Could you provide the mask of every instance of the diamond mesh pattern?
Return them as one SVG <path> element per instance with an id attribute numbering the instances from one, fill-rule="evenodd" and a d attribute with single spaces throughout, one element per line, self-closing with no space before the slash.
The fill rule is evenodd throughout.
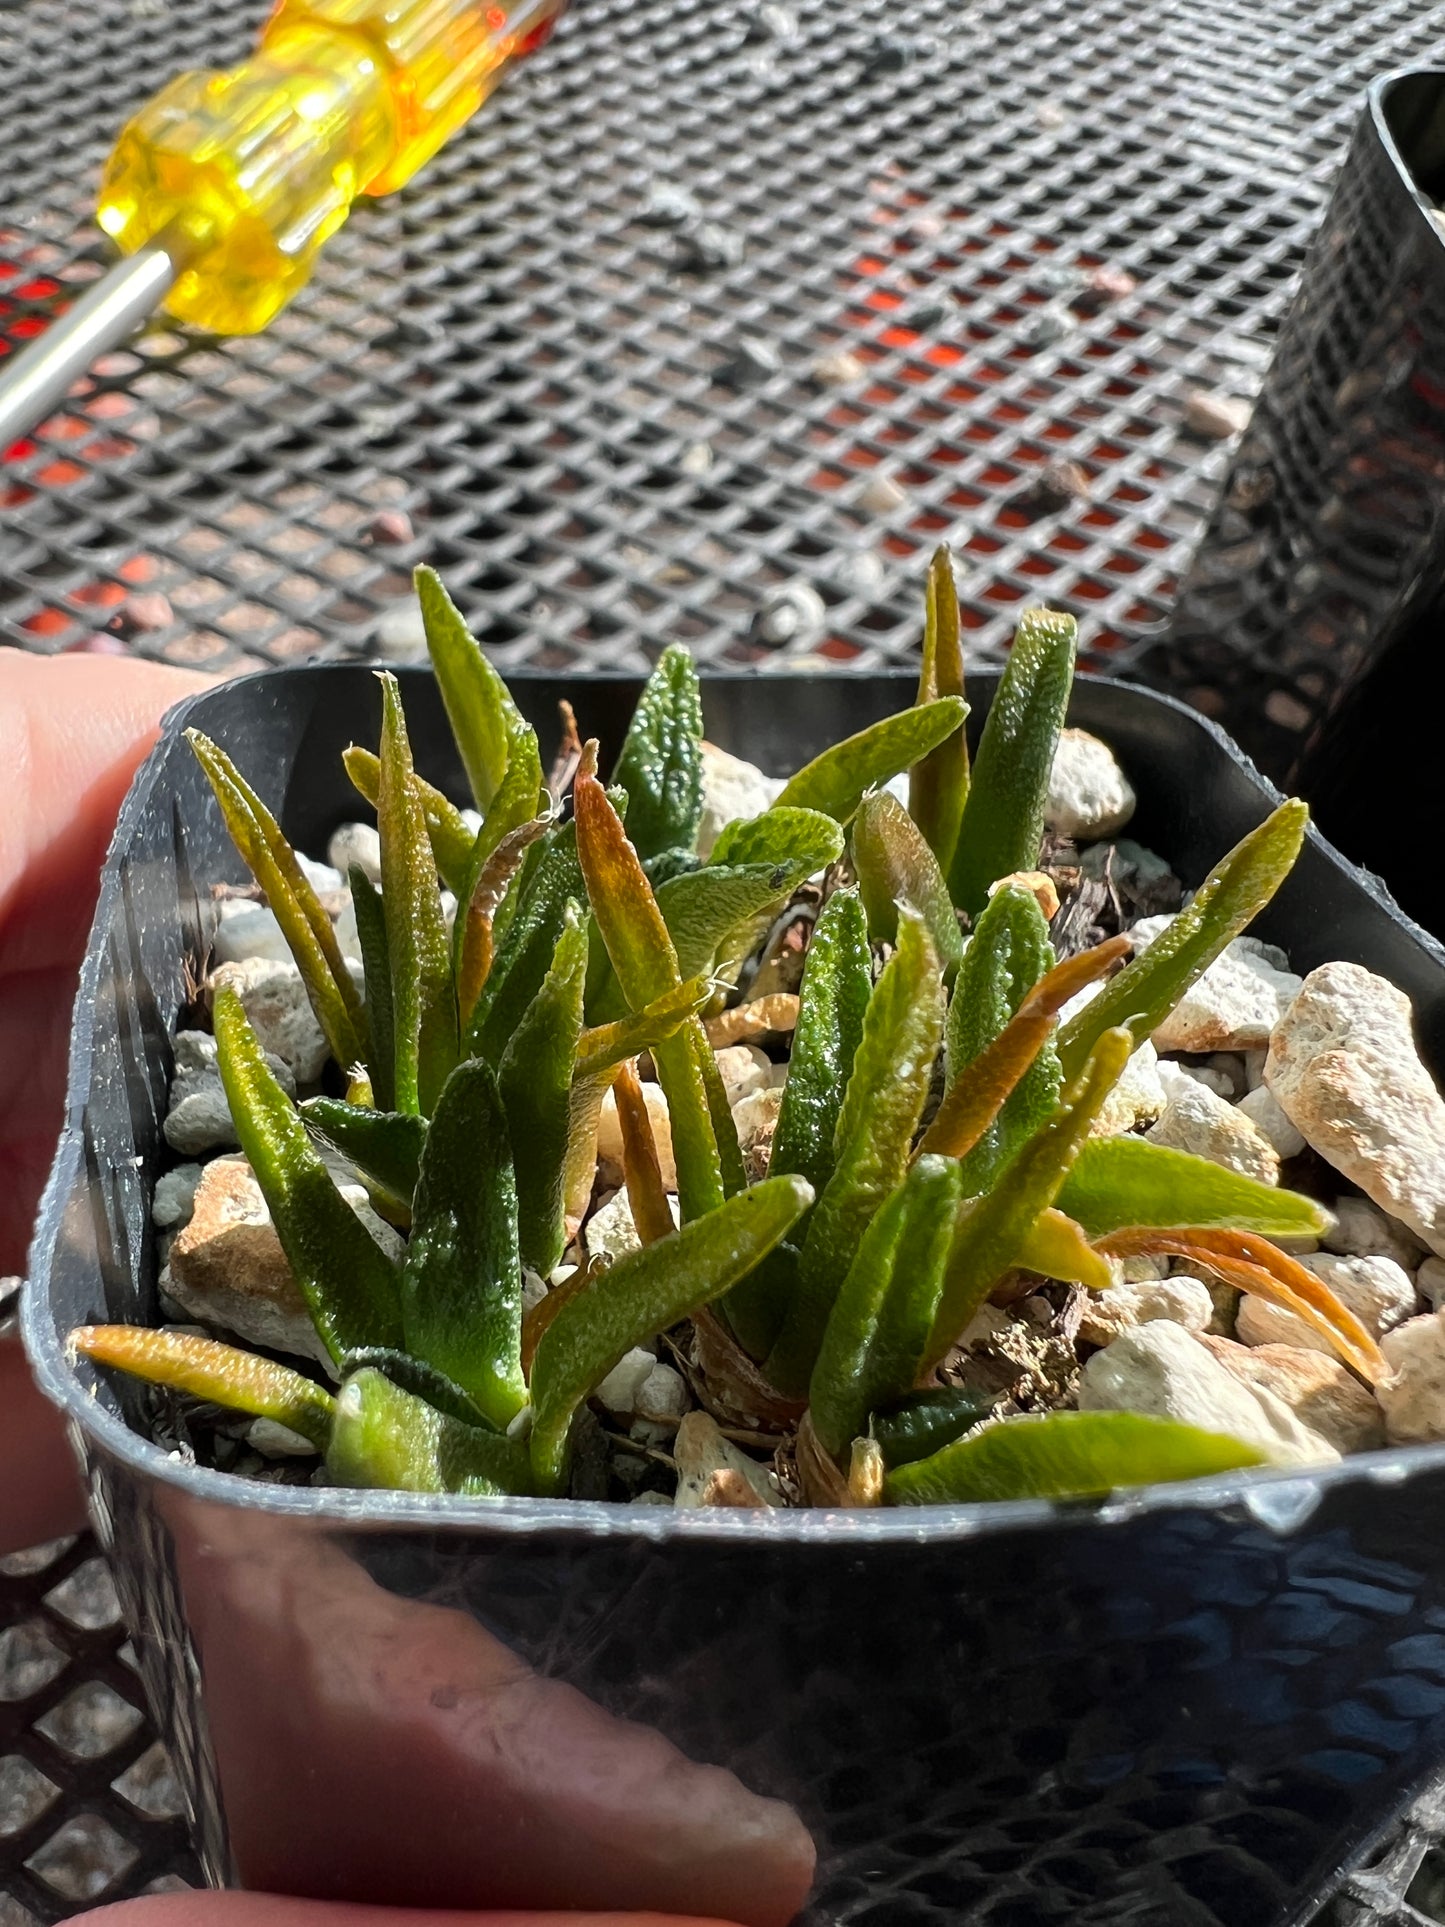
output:
<path id="1" fill-rule="evenodd" d="M 1409 1 L 1242 0 L 909 2 L 879 18 L 818 0 L 751 7 L 734 0 L 582 0 L 552 43 L 404 196 L 364 207 L 329 248 L 314 284 L 266 337 L 216 345 L 159 328 L 106 362 L 92 395 L 11 453 L 0 499 L 0 634 L 33 649 L 121 636 L 145 653 L 214 664 L 366 649 L 388 607 L 387 652 L 408 653 L 407 568 L 421 554 L 442 567 L 502 660 L 641 662 L 676 636 L 710 662 L 799 655 L 872 665 L 905 658 L 916 642 L 918 555 L 949 536 L 968 560 L 964 607 L 979 658 L 998 652 L 1020 602 L 1043 595 L 1084 615 L 1091 656 L 1123 667 L 1160 629 L 1184 549 L 1202 524 L 1224 455 L 1184 427 L 1188 391 L 1250 395 L 1365 79 L 1441 44 L 1440 14 Z M 88 202 L 109 133 L 174 68 L 237 58 L 259 18 L 254 0 L 14 1 L 0 16 L 0 80 L 32 109 L 0 127 L 0 170 L 13 216 L 0 231 L 0 326 L 19 340 L 100 267 Z M 690 193 L 718 234 L 658 226 L 657 189 Z M 815 379 L 815 363 L 846 349 L 863 365 L 842 387 Z"/>
<path id="2" fill-rule="evenodd" d="M 942 537 L 958 545 L 974 659 L 998 653 L 1020 602 L 1042 596 L 1083 616 L 1092 661 L 1126 668 L 1156 636 L 1223 469 L 1223 449 L 1188 428 L 1190 391 L 1250 398 L 1366 79 L 1445 48 L 1445 18 L 1413 0 L 1092 0 L 919 0 L 889 8 L 888 31 L 832 0 L 746 6 L 731 0 L 582 0 L 556 39 L 402 198 L 363 209 L 329 247 L 313 285 L 264 338 L 215 344 L 157 327 L 99 368 L 91 392 L 0 459 L 0 640 L 38 650 L 108 647 L 217 666 L 414 646 L 405 596 L 415 558 L 440 565 L 502 663 L 637 665 L 679 636 L 706 662 L 815 658 L 870 667 L 906 659 L 916 645 L 919 557 Z M 0 1564 L 0 1927 L 32 1927 L 113 1897 L 195 1877 L 172 1786 L 144 1719 L 103 1570 L 85 1539 Z M 0 343 L 22 341 L 103 266 L 88 200 L 112 129 L 173 70 L 240 56 L 263 11 L 253 0 L 0 0 L 0 89 L 27 109 L 0 117 Z M 1375 1868 L 1349 1879 L 1338 1927 L 1412 1927 L 1445 1915 L 1428 1797 Z"/>

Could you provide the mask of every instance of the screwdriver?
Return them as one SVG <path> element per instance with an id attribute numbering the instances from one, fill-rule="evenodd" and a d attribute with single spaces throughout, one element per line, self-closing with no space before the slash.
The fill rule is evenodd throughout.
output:
<path id="1" fill-rule="evenodd" d="M 405 184 L 480 107 L 506 63 L 544 42 L 565 0 L 278 0 L 251 59 L 228 71 L 198 70 L 177 76 L 124 127 L 105 167 L 97 205 L 97 222 L 126 257 L 27 348 L 0 361 L 0 454 L 46 415 L 102 353 L 125 341 L 158 306 L 179 320 L 221 335 L 260 332 L 305 284 L 321 246 L 345 221 L 358 195 L 384 195 Z"/>

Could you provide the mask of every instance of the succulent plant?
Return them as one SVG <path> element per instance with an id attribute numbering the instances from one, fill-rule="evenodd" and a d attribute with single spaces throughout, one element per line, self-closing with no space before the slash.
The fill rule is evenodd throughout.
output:
<path id="1" fill-rule="evenodd" d="M 918 702 L 823 752 L 788 781 L 770 810 L 724 828 L 705 862 L 697 856 L 703 757 L 700 683 L 684 649 L 663 652 L 605 787 L 593 743 L 570 737 L 549 794 L 537 738 L 433 574 L 417 572 L 429 651 L 482 827 L 417 774 L 396 679 L 383 672 L 380 751 L 348 750 L 346 770 L 379 817 L 382 888 L 350 873 L 366 990 L 357 991 L 325 910 L 268 809 L 216 744 L 190 733 L 231 833 L 286 935 L 346 1093 L 293 1100 L 280 1087 L 233 990 L 213 998 L 218 1060 L 233 1119 L 337 1382 L 191 1334 L 116 1326 L 76 1331 L 76 1350 L 155 1384 L 285 1424 L 315 1444 L 336 1483 L 480 1495 L 565 1495 L 578 1413 L 630 1348 L 692 1322 L 695 1344 L 777 1436 L 806 1503 L 871 1505 L 1087 1494 L 1258 1463 L 1251 1445 L 1138 1414 L 1067 1411 L 1003 1417 L 940 1371 L 977 1314 L 1025 1273 L 1106 1291 L 1126 1257 L 1180 1255 L 1306 1319 L 1361 1376 L 1382 1369 L 1373 1339 L 1278 1242 L 1318 1236 L 1326 1220 L 1313 1201 L 1136 1138 L 1090 1135 L 1132 1052 L 1272 896 L 1297 858 L 1308 813 L 1290 800 L 1224 858 L 1167 931 L 1130 962 L 1124 937 L 1057 961 L 1028 872 L 1037 860 L 1050 769 L 1071 690 L 1075 623 L 1048 610 L 1026 614 L 970 770 L 957 604 L 948 557 L 931 566 Z M 767 1172 L 749 1183 L 703 1011 L 724 1007 L 764 932 L 806 879 L 824 876 Z M 588 1209 L 599 1111 L 614 1091 L 628 1196 L 641 1247 L 608 1266 L 586 1259 L 524 1311 L 524 1274 L 553 1275 Z M 675 1224 L 635 1063 L 644 1052 L 668 1103 L 680 1223 Z M 360 1174 L 379 1213 L 407 1237 L 394 1263 L 336 1188 L 336 1153 Z M 908 808 L 886 785 L 907 774 Z"/>

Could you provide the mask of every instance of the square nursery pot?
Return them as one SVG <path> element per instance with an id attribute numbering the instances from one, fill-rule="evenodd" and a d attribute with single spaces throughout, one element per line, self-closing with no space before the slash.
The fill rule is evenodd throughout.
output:
<path id="1" fill-rule="evenodd" d="M 239 862 L 179 728 L 196 722 L 234 755 L 304 850 L 355 811 L 338 756 L 349 740 L 374 741 L 380 698 L 363 666 L 269 673 L 198 696 L 175 714 L 127 799 L 104 879 L 74 1022 L 67 1121 L 34 1246 L 24 1330 L 41 1383 L 71 1419 L 157 1718 L 185 1785 L 206 1872 L 215 1883 L 418 1905 L 654 1906 L 780 1927 L 801 1908 L 808 1923 L 1168 1923 L 1168 1927 L 1282 1927 L 1305 1919 L 1330 1876 L 1369 1847 L 1441 1757 L 1445 1726 L 1445 1447 L 1385 1451 L 1308 1473 L 1253 1472 L 1066 1508 L 1041 1502 L 882 1512 L 698 1512 L 520 1499 L 492 1502 L 251 1483 L 186 1463 L 146 1437 L 146 1393 L 66 1359 L 65 1334 L 78 1323 L 154 1316 L 157 1261 L 150 1212 L 177 1015 L 213 917 L 209 885 L 240 878 Z M 1277 799 L 1225 737 L 1190 710 L 1143 690 L 1080 678 L 1070 718 L 1115 745 L 1141 798 L 1133 831 L 1193 884 Z M 1346 957 L 1386 975 L 1412 996 L 1425 1054 L 1445 1068 L 1445 955 L 1324 842 L 1314 838 L 1260 927 L 1302 969 Z M 779 772 L 912 698 L 911 678 L 708 680 L 703 700 L 712 739 Z M 520 706 L 550 728 L 559 694 L 615 749 L 639 685 L 578 677 L 517 679 Z M 420 767 L 458 794 L 463 783 L 431 676 L 405 671 L 404 693 Z M 974 677 L 974 729 L 994 679 Z"/>

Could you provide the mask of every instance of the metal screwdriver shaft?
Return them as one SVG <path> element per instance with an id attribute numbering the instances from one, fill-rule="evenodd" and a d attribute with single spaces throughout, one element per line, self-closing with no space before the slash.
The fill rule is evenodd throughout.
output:
<path id="1" fill-rule="evenodd" d="M 546 38 L 564 0 L 279 0 L 252 59 L 228 71 L 179 75 L 124 128 L 105 168 L 97 221 L 128 256 L 32 344 L 0 361 L 0 453 L 38 424 L 104 353 L 127 340 L 157 308 L 219 334 L 262 330 L 305 283 L 319 249 L 345 220 L 357 195 L 383 195 L 404 184 L 483 103 L 506 61 L 530 52 Z"/>

